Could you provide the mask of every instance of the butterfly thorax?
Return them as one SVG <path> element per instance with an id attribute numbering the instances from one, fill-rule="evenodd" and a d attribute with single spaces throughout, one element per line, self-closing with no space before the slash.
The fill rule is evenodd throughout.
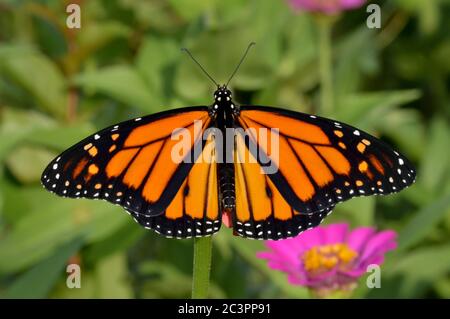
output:
<path id="1" fill-rule="evenodd" d="M 219 87 L 214 93 L 214 102 L 209 108 L 209 115 L 214 118 L 218 116 L 218 114 L 224 114 L 222 115 L 228 114 L 228 116 L 235 115 L 239 114 L 239 107 L 233 102 L 232 98 L 232 94 L 230 90 L 224 85 Z"/>
<path id="2" fill-rule="evenodd" d="M 229 143 L 226 141 L 227 135 L 226 130 L 234 127 L 234 116 L 239 115 L 239 108 L 232 100 L 232 93 L 225 85 L 218 87 L 214 94 L 214 103 L 210 106 L 209 113 L 210 117 L 214 120 L 215 127 L 222 131 L 223 140 L 222 145 L 223 149 L 222 151 L 224 162 L 218 164 L 219 194 L 222 212 L 232 212 L 235 208 L 236 199 L 235 190 L 235 181 L 233 159 L 233 143 Z"/>

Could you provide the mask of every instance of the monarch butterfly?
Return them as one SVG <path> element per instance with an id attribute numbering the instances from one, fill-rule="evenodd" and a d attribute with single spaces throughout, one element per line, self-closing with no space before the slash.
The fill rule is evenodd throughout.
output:
<path id="1" fill-rule="evenodd" d="M 102 199 L 121 206 L 141 225 L 167 237 L 182 238 L 208 236 L 218 232 L 223 221 L 231 226 L 236 234 L 247 238 L 276 240 L 295 236 L 307 229 L 317 226 L 332 210 L 336 204 L 356 196 L 383 195 L 397 192 L 413 183 L 415 178 L 415 170 L 407 159 L 376 138 L 352 126 L 333 120 L 278 108 L 252 105 L 239 107 L 232 99 L 232 92 L 226 87 L 246 55 L 250 45 L 227 83 L 220 86 L 202 69 L 217 86 L 211 106 L 189 107 L 167 111 L 123 122 L 99 131 L 71 147 L 50 163 L 43 173 L 41 181 L 46 189 L 63 197 Z M 175 161 L 173 157 L 183 131 L 192 137 L 187 143 L 187 152 L 181 152 L 181 161 Z M 232 135 L 224 134 L 231 129 Z M 198 63 L 186 49 L 193 60 Z"/>

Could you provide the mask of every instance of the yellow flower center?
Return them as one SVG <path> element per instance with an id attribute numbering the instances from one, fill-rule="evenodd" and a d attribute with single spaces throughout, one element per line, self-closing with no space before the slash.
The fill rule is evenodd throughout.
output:
<path id="1" fill-rule="evenodd" d="M 301 256 L 305 268 L 311 275 L 318 275 L 329 271 L 334 268 L 338 267 L 341 270 L 348 270 L 358 254 L 346 244 L 340 243 L 335 244 L 312 247 Z"/>

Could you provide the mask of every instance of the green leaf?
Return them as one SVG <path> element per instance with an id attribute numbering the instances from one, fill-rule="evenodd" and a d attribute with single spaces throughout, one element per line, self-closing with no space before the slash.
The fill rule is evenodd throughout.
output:
<path id="1" fill-rule="evenodd" d="M 413 13 L 419 17 L 419 23 L 420 31 L 427 34 L 433 33 L 438 27 L 441 14 L 441 11 L 438 4 L 442 1 L 436 0 L 423 1 L 419 0 L 395 0 L 398 6 Z"/>
<path id="2" fill-rule="evenodd" d="M 46 298 L 64 269 L 67 261 L 72 255 L 76 253 L 81 246 L 82 240 L 76 239 L 68 243 L 58 247 L 54 255 L 37 264 L 16 279 L 7 289 L 5 297 L 8 298 Z"/>
<path id="3" fill-rule="evenodd" d="M 19 220 L 12 230 L 0 241 L 0 273 L 9 273 L 19 271 L 39 261 L 53 253 L 57 246 L 74 238 L 82 236 L 88 243 L 101 240 L 120 228 L 124 222 L 129 222 L 128 218 L 119 208 L 103 202 L 61 199 L 55 198 L 50 204 L 44 207 L 38 205 L 33 212 L 28 214 Z"/>
<path id="4" fill-rule="evenodd" d="M 2 212 L 2 217 L 4 222 L 13 227 L 21 218 L 33 212 L 37 207 L 50 205 L 56 198 L 49 192 L 44 191 L 41 185 L 25 186 L 5 180 L 3 181 L 1 189 L 5 196 L 4 200 L 4 204 Z"/>
<path id="5" fill-rule="evenodd" d="M 149 29 L 156 33 L 171 34 L 179 30 L 181 24 L 183 27 L 183 23 L 177 14 L 175 15 L 172 8 L 167 5 L 161 5 L 161 3 L 156 1 L 146 1 L 124 0 L 119 0 L 116 4 L 121 6 L 129 12 L 132 12 L 135 18 L 133 21 L 133 30 L 138 30 Z"/>
<path id="6" fill-rule="evenodd" d="M 378 119 L 389 111 L 399 106 L 409 103 L 418 99 L 421 95 L 420 90 L 402 90 L 400 91 L 387 91 L 364 93 L 355 93 L 346 95 L 340 98 L 337 115 L 342 120 L 350 122 L 358 122 L 371 123 L 375 120 Z"/>
<path id="7" fill-rule="evenodd" d="M 447 121 L 443 118 L 434 118 L 431 123 L 425 148 L 419 172 L 420 179 L 423 186 L 427 188 L 430 193 L 439 193 L 441 185 L 446 177 L 446 173 L 450 167 L 450 157 L 447 151 L 448 143 L 450 139 L 450 132 Z"/>
<path id="8" fill-rule="evenodd" d="M 279 66 L 281 54 L 281 43 L 280 39 L 288 13 L 286 6 L 276 1 L 265 1 L 252 4 L 252 10 L 247 19 L 252 21 L 248 28 L 242 28 L 238 26 L 231 28 L 214 30 L 197 34 L 191 39 L 186 39 L 186 45 L 196 58 L 218 83 L 225 83 L 233 71 L 250 42 L 256 42 L 256 46 L 250 51 L 249 55 L 230 84 L 231 87 L 247 90 L 254 90 L 262 88 L 272 81 Z M 187 58 L 180 61 L 175 80 L 175 89 L 181 96 L 195 103 L 204 101 L 205 97 L 211 98 L 211 85 L 195 64 Z M 271 16 L 271 23 L 267 24 L 267 15 Z"/>
<path id="9" fill-rule="evenodd" d="M 435 284 L 435 288 L 439 295 L 443 298 L 447 298 L 447 296 L 450 296 L 450 278 L 444 278 L 441 280 L 436 282 Z"/>
<path id="10" fill-rule="evenodd" d="M 80 38 L 79 40 L 81 48 L 81 51 L 88 50 L 85 48 L 93 48 L 97 49 L 102 46 L 114 39 L 120 37 L 125 37 L 129 36 L 132 31 L 132 28 L 118 21 L 111 20 L 113 21 L 103 21 L 99 23 L 92 21 L 88 28 L 84 28 L 84 32 L 80 32 Z"/>
<path id="11" fill-rule="evenodd" d="M 155 261 L 148 261 L 144 262 L 139 265 L 139 274 L 152 278 L 143 283 L 143 298 L 189 298 L 191 293 L 192 285 L 192 281 L 191 277 L 183 273 L 171 264 L 154 260 Z M 224 298 L 225 295 L 221 288 L 217 286 L 214 282 L 210 282 L 209 297 L 212 298 Z M 177 287 L 177 289 L 173 289 L 173 287 Z"/>
<path id="12" fill-rule="evenodd" d="M 75 144 L 89 135 L 94 133 L 95 129 L 92 124 L 84 122 L 76 123 L 68 125 L 57 125 L 50 128 L 44 128 L 36 129 L 27 134 L 23 137 L 23 141 L 29 143 L 37 144 L 51 148 L 58 151 L 62 151 Z"/>
<path id="13" fill-rule="evenodd" d="M 249 31 L 235 29 L 221 32 L 210 34 L 204 34 L 198 37 L 194 44 L 190 45 L 191 51 L 198 61 L 202 61 L 202 65 L 212 76 L 217 83 L 225 83 L 242 56 L 243 53 L 250 41 L 248 39 L 254 40 Z M 259 52 L 270 51 L 266 54 L 261 54 L 245 61 L 242 65 L 238 73 L 230 85 L 234 87 L 239 87 L 248 90 L 262 87 L 274 76 L 273 69 L 277 63 L 272 60 L 277 59 L 277 55 L 273 52 L 278 50 L 273 38 L 265 44 L 262 40 L 258 48 Z M 176 73 L 175 83 L 175 87 L 178 93 L 183 97 L 195 103 L 204 103 L 206 97 L 210 100 L 212 92 L 212 86 L 210 82 L 194 63 L 190 59 L 186 58 L 181 61 Z M 223 50 L 224 46 L 228 48 L 226 51 Z M 248 54 L 252 55 L 252 51 Z"/>
<path id="14" fill-rule="evenodd" d="M 415 215 L 403 229 L 400 233 L 399 238 L 399 250 L 404 250 L 418 243 L 428 235 L 439 221 L 450 213 L 450 195 L 447 195 L 432 202 L 423 208 L 418 212 Z"/>
<path id="15" fill-rule="evenodd" d="M 75 77 L 74 83 L 80 86 L 84 89 L 97 91 L 106 95 L 123 103 L 137 108 L 148 113 L 158 110 L 158 106 L 161 104 L 158 97 L 149 93 L 149 89 L 144 80 L 141 76 L 133 67 L 125 65 L 116 65 L 93 71 L 88 71 Z"/>
<path id="16" fill-rule="evenodd" d="M 392 289 L 388 290 L 384 289 L 384 296 L 402 298 L 416 298 L 420 296 L 436 282 L 447 277 L 450 266 L 450 244 L 436 246 L 418 249 L 408 254 L 400 256 L 388 264 L 383 267 L 384 282 L 393 284 Z"/>
<path id="17" fill-rule="evenodd" d="M 16 145 L 18 143 L 31 134 L 37 129 L 49 127 L 55 124 L 51 119 L 35 111 L 19 111 L 9 107 L 2 108 L 2 113 L 0 125 L 0 162 L 4 160 L 4 159 Z"/>
<path id="18" fill-rule="evenodd" d="M 174 64 L 176 60 L 180 55 L 180 49 L 172 39 L 152 37 L 147 37 L 141 45 L 136 61 L 136 68 L 145 80 L 150 92 L 153 96 L 161 97 L 161 101 L 165 101 L 168 100 L 164 98 L 173 76 L 174 70 Z M 162 107 L 162 105 L 157 106 Z"/>
<path id="19" fill-rule="evenodd" d="M 177 13 L 177 14 L 187 20 L 191 20 L 195 18 L 201 14 L 208 11 L 212 9 L 216 1 L 214 0 L 169 0 L 170 4 Z"/>
<path id="20" fill-rule="evenodd" d="M 95 263 L 105 257 L 120 251 L 128 250 L 131 247 L 140 239 L 145 235 L 146 231 L 143 227 L 139 227 L 134 223 L 127 219 L 122 224 L 120 228 L 106 236 L 102 236 L 102 238 L 94 241 L 85 249 L 84 256 L 87 263 Z"/>
<path id="21" fill-rule="evenodd" d="M 318 53 L 317 52 L 317 42 L 314 33 L 314 25 L 311 16 L 306 13 L 300 13 L 293 19 L 289 19 L 285 32 L 287 33 L 288 40 L 287 43 L 288 46 L 281 61 L 281 64 L 278 72 L 282 76 L 293 76 L 293 81 L 296 83 L 307 81 L 311 78 L 311 72 L 306 72 L 308 67 L 312 65 L 317 69 L 316 61 Z M 317 76 L 315 78 L 317 81 Z"/>
<path id="22" fill-rule="evenodd" d="M 262 242 L 258 241 L 246 241 L 243 245 L 242 238 L 236 237 L 229 232 L 228 236 L 230 245 L 253 267 L 258 270 L 270 280 L 281 290 L 283 294 L 290 298 L 307 298 L 309 294 L 306 288 L 299 286 L 294 286 L 288 283 L 286 274 L 279 271 L 270 269 L 265 260 L 256 257 L 256 253 L 266 250 Z"/>
<path id="23" fill-rule="evenodd" d="M 28 131 L 23 131 L 13 135 L 2 132 L 0 132 L 0 139 L 3 143 L 0 143 L 0 162 L 3 162 L 4 159 L 14 147 L 14 146 L 22 140 L 26 136 L 27 132 Z"/>
<path id="24" fill-rule="evenodd" d="M 96 266 L 95 272 L 96 276 L 96 298 L 130 298 L 134 295 L 130 284 L 126 256 L 122 252 L 105 258 L 103 258 Z"/>
<path id="25" fill-rule="evenodd" d="M 116 20 L 110 19 L 112 20 L 106 21 L 89 20 L 88 27 L 83 27 L 83 32 L 78 32 L 77 46 L 68 52 L 64 59 L 64 65 L 68 74 L 72 75 L 78 73 L 83 62 L 88 61 L 93 57 L 94 53 L 105 47 L 113 41 L 129 36 L 131 32 L 131 28 L 123 24 Z"/>
<path id="26" fill-rule="evenodd" d="M 49 112 L 54 115 L 62 117 L 65 113 L 67 101 L 66 90 L 66 82 L 62 73 L 52 61 L 40 53 L 29 50 L 29 52 L 18 48 L 15 50 L 6 50 L 0 47 L 0 72 L 16 84 L 28 92 L 40 109 Z M 46 80 L 41 80 L 44 75 Z"/>
<path id="27" fill-rule="evenodd" d="M 418 158 L 421 154 L 424 141 L 423 130 L 420 115 L 416 110 L 410 109 L 399 109 L 398 107 L 416 100 L 421 96 L 420 91 L 416 90 L 403 90 L 399 91 L 391 91 L 368 93 L 362 93 L 352 94 L 342 97 L 339 101 L 339 106 L 337 114 L 337 118 L 345 122 L 350 123 L 372 133 L 377 130 L 393 139 L 398 145 L 402 152 L 408 155 L 408 158 Z"/>
<path id="28" fill-rule="evenodd" d="M 330 217 L 326 219 L 326 223 L 329 224 L 336 222 L 351 221 L 352 226 L 369 226 L 374 224 L 375 206 L 375 199 L 372 195 L 372 197 L 361 197 L 355 198 L 349 201 L 344 202 L 336 207 Z"/>
<path id="29" fill-rule="evenodd" d="M 14 150 L 6 159 L 6 165 L 14 177 L 20 182 L 24 184 L 28 184 L 39 181 L 41 176 L 42 172 L 48 164 L 53 159 L 55 154 L 44 149 L 32 146 L 23 146 Z"/>
<path id="30" fill-rule="evenodd" d="M 421 116 L 417 110 L 411 109 L 399 109 L 390 111 L 386 116 L 378 118 L 375 124 L 378 130 L 383 134 L 387 135 L 394 141 L 398 148 L 402 153 L 407 155 L 411 160 L 421 158 L 424 148 L 425 143 L 424 134 L 424 127 L 421 120 Z"/>
<path id="31" fill-rule="evenodd" d="M 250 12 L 254 11 L 252 7 L 246 4 L 252 4 L 246 0 L 232 0 L 222 1 L 214 0 L 215 4 L 211 11 L 213 11 L 210 15 L 208 11 L 208 16 L 210 23 L 210 27 L 211 29 L 232 27 L 240 24 L 245 23 Z"/>
<path id="32" fill-rule="evenodd" d="M 377 51 L 374 38 L 375 34 L 372 30 L 364 26 L 357 29 L 340 41 L 335 50 L 336 61 L 335 76 L 335 96 L 339 99 L 351 93 L 355 93 L 359 87 L 364 74 L 372 73 L 378 68 Z"/>

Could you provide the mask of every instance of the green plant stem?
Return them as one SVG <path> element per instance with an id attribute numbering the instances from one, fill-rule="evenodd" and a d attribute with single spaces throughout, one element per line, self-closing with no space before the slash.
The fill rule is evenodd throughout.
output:
<path id="1" fill-rule="evenodd" d="M 211 266 L 212 248 L 212 235 L 207 237 L 195 238 L 194 241 L 193 275 L 192 292 L 192 299 L 198 299 L 207 298 L 208 294 L 210 275 Z"/>
<path id="2" fill-rule="evenodd" d="M 318 17 L 316 21 L 319 29 L 319 62 L 321 91 L 320 114 L 327 116 L 332 115 L 334 109 L 333 100 L 333 89 L 332 66 L 332 59 L 331 36 L 333 20 L 326 17 Z"/>

